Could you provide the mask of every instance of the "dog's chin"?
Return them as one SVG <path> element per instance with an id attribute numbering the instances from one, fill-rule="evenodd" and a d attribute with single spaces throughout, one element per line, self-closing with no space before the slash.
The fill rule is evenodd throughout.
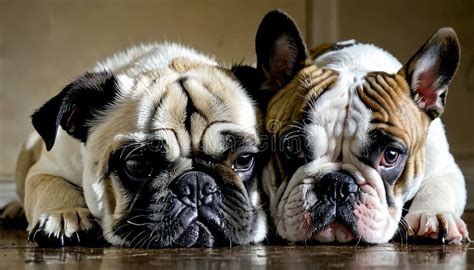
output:
<path id="1" fill-rule="evenodd" d="M 226 220 L 231 218 L 219 213 L 218 210 L 205 206 L 195 208 L 186 206 L 178 207 L 174 204 L 175 207 L 169 207 L 170 210 L 168 214 L 161 216 L 157 216 L 156 213 L 145 214 L 147 211 L 134 210 L 119 222 L 115 227 L 113 235 L 108 239 L 112 244 L 125 247 L 138 248 L 163 248 L 202 247 L 206 248 L 226 245 L 231 242 L 235 242 L 234 236 L 229 234 L 230 230 L 226 226 Z"/>
<path id="2" fill-rule="evenodd" d="M 204 223 L 200 221 L 195 221 L 185 227 L 178 229 L 183 233 L 176 235 L 174 239 L 163 235 L 161 237 L 157 235 L 156 229 L 151 225 L 141 229 L 141 230 L 128 227 L 126 230 L 122 230 L 120 233 L 115 235 L 115 242 L 120 242 L 120 245 L 124 247 L 135 248 L 178 248 L 201 247 L 208 248 L 222 245 L 218 242 L 223 238 L 222 232 L 217 231 Z M 186 223 L 186 221 L 178 221 L 175 223 L 180 224 Z"/>
<path id="3" fill-rule="evenodd" d="M 334 204 L 328 203 L 313 210 L 313 214 L 312 214 L 315 231 L 314 235 L 314 239 L 320 242 L 335 242 L 346 243 L 351 241 L 357 237 L 357 232 L 355 216 L 353 214 L 353 206 L 349 204 L 342 207 L 337 207 Z"/>
<path id="4" fill-rule="evenodd" d="M 372 222 L 357 220 L 357 224 L 354 226 L 338 221 L 333 222 L 323 227 L 313 234 L 313 239 L 319 242 L 326 243 L 336 242 L 339 243 L 358 243 L 377 244 L 386 243 L 391 240 L 394 236 L 398 227 L 397 222 L 387 215 L 384 222 Z M 375 213 L 371 214 L 375 216 Z"/>
<path id="5" fill-rule="evenodd" d="M 334 242 L 345 243 L 351 242 L 357 238 L 351 229 L 345 225 L 338 222 L 335 222 L 328 225 L 321 230 L 315 234 L 314 239 L 319 242 L 326 243 Z"/>
<path id="6" fill-rule="evenodd" d="M 385 226 L 384 225 L 385 229 L 379 229 L 373 230 L 380 224 L 363 224 L 359 222 L 358 223 L 356 228 L 353 228 L 349 225 L 336 221 L 325 226 L 313 234 L 312 238 L 318 242 L 325 243 L 356 243 L 379 244 L 388 242 L 392 238 L 395 233 L 395 229 L 389 228 L 392 226 Z"/>
<path id="7" fill-rule="evenodd" d="M 184 232 L 176 241 L 175 245 L 179 247 L 213 247 L 217 245 L 214 234 L 209 230 L 209 228 L 202 223 L 198 222 L 190 225 Z"/>
<path id="8" fill-rule="evenodd" d="M 305 243 L 349 243 L 347 244 L 362 243 L 373 244 L 386 243 L 392 239 L 398 227 L 399 219 L 397 213 L 400 211 L 390 208 L 384 208 L 383 204 L 377 205 L 381 207 L 368 207 L 359 201 L 352 205 L 346 205 L 341 208 L 329 203 L 325 204 L 319 204 L 316 206 L 300 212 L 296 210 L 293 216 L 292 222 L 280 227 L 280 229 L 286 228 L 279 231 L 280 235 L 284 238 L 291 241 Z M 364 201 L 369 202 L 366 198 Z M 373 206 L 376 204 L 369 204 Z"/>
<path id="9" fill-rule="evenodd" d="M 223 239 L 227 238 L 224 233 L 224 228 L 222 227 L 222 223 L 219 217 L 215 211 L 207 207 L 201 207 L 198 211 L 198 216 L 196 220 L 188 226 L 174 243 L 173 246 L 182 247 L 213 247 L 217 246 L 222 245 Z"/>

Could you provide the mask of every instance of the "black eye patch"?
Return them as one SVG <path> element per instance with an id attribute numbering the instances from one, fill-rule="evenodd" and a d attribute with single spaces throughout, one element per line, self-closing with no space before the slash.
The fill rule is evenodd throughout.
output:
<path id="1" fill-rule="evenodd" d="M 257 172 L 256 167 L 260 167 L 259 165 L 262 159 L 262 153 L 258 147 L 255 139 L 247 134 L 240 134 L 229 131 L 222 132 L 225 147 L 225 151 L 218 155 L 209 155 L 201 151 L 193 159 L 193 166 L 197 169 L 204 171 L 208 174 L 216 178 L 220 178 L 215 173 L 216 167 L 219 165 L 227 166 L 238 175 L 243 183 L 247 187 L 253 183 Z"/>
<path id="2" fill-rule="evenodd" d="M 239 149 L 240 148 L 252 147 L 256 147 L 257 145 L 254 139 L 250 135 L 246 134 L 241 134 L 234 132 L 228 131 L 224 131 L 220 134 L 224 135 L 225 141 L 226 152 L 233 152 Z"/>
<path id="3" fill-rule="evenodd" d="M 245 148 L 251 148 L 249 149 L 257 148 L 257 143 L 255 139 L 252 135 L 243 132 L 241 133 L 229 130 L 221 131 L 221 138 L 223 147 L 222 152 L 217 154 L 213 153 L 211 154 L 207 153 L 203 150 L 204 146 L 203 147 L 204 140 L 201 140 L 199 147 L 200 150 L 198 151 L 197 156 L 198 159 L 206 160 L 210 162 L 218 163 L 222 163 L 229 158 L 229 155 L 231 155 L 240 149 Z"/>
<path id="4" fill-rule="evenodd" d="M 109 161 L 109 174 L 114 173 L 118 175 L 124 186 L 128 189 L 135 189 L 169 167 L 170 163 L 166 158 L 166 143 L 161 140 L 150 140 L 143 142 L 130 142 L 124 143 L 122 147 L 113 152 Z"/>
<path id="5" fill-rule="evenodd" d="M 361 151 L 359 158 L 361 161 L 377 170 L 380 174 L 383 180 L 390 185 L 395 184 L 404 168 L 408 154 L 405 145 L 396 140 L 390 135 L 380 130 L 373 130 L 369 132 L 368 141 L 365 147 Z M 399 157 L 397 163 L 390 167 L 385 166 L 381 166 L 381 159 L 385 152 L 385 151 L 396 152 Z"/>
<path id="6" fill-rule="evenodd" d="M 285 171 L 286 171 L 291 175 L 300 167 L 304 165 L 310 161 L 312 154 L 305 135 L 300 128 L 292 128 L 279 137 L 277 145 L 277 149 L 280 159 L 285 167 Z"/>

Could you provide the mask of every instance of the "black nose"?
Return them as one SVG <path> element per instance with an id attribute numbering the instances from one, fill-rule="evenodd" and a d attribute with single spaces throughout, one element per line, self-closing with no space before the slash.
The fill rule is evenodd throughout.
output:
<path id="1" fill-rule="evenodd" d="M 218 188 L 214 179 L 210 176 L 202 172 L 196 171 L 191 171 L 183 174 L 175 181 L 170 185 L 170 189 L 172 193 L 176 196 L 184 203 L 190 206 L 194 207 L 202 205 L 210 205 L 214 201 L 217 196 Z"/>
<path id="2" fill-rule="evenodd" d="M 351 203 L 355 203 L 355 194 L 358 190 L 358 187 L 356 183 L 354 178 L 346 172 L 342 171 L 340 172 L 332 172 L 325 175 L 316 185 L 315 190 L 318 195 L 318 198 L 323 201 L 328 201 L 334 204 L 338 204 L 345 203 L 351 199 Z"/>

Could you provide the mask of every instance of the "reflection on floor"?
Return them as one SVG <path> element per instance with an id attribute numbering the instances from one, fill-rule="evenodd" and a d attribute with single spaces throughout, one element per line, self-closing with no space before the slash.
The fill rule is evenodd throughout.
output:
<path id="1" fill-rule="evenodd" d="M 352 269 L 388 267 L 420 269 L 422 268 L 470 269 L 474 268 L 474 248 L 466 244 L 461 246 L 421 245 L 411 245 L 395 243 L 372 246 L 363 245 L 355 246 L 316 245 L 310 246 L 293 245 L 285 246 L 262 246 L 230 247 L 211 249 L 159 249 L 155 250 L 115 248 L 86 248 L 74 247 L 59 249 L 50 249 L 36 248 L 34 244 L 27 244 L 25 232 L 18 230 L 9 230 L 0 228 L 0 269 L 30 269 L 34 268 L 69 269 L 126 269 L 130 270 L 150 268 L 161 269 L 224 269 L 228 270 L 239 269 L 326 269 L 333 268 Z M 469 227 L 474 229 L 474 212 L 468 212 L 464 217 Z"/>

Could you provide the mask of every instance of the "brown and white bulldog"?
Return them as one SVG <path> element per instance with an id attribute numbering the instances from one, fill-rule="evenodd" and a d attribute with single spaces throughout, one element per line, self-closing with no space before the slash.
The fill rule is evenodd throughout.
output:
<path id="1" fill-rule="evenodd" d="M 469 238 L 466 226 L 461 218 L 466 200 L 464 177 L 450 153 L 443 125 L 439 117 L 444 110 L 449 85 L 458 66 L 460 50 L 455 32 L 450 28 L 441 28 L 403 65 L 389 53 L 373 45 L 351 41 L 324 45 L 316 48 L 309 53 L 293 20 L 281 11 L 273 11 L 266 15 L 261 23 L 256 37 L 257 71 L 261 80 L 261 89 L 257 94 L 266 113 L 266 129 L 273 139 L 274 149 L 263 172 L 263 188 L 269 199 L 272 222 L 279 236 L 290 241 L 348 242 L 353 240 L 369 243 L 383 243 L 392 239 L 401 225 L 408 233 L 422 239 L 436 239 L 452 243 L 460 243 Z"/>
<path id="2" fill-rule="evenodd" d="M 95 69 L 75 80 L 33 114 L 32 123 L 36 130 L 25 145 L 18 161 L 17 179 L 18 189 L 27 218 L 30 239 L 42 245 L 90 245 L 94 240 L 103 239 L 112 244 L 129 247 L 179 247 L 247 244 L 262 241 L 266 234 L 266 217 L 260 206 L 256 166 L 258 149 L 260 143 L 256 108 L 247 94 L 240 67 L 228 68 L 220 65 L 210 57 L 178 44 L 166 43 L 134 47 L 98 63 Z M 11 203 L 2 213 L 7 218 L 20 208 Z"/>

